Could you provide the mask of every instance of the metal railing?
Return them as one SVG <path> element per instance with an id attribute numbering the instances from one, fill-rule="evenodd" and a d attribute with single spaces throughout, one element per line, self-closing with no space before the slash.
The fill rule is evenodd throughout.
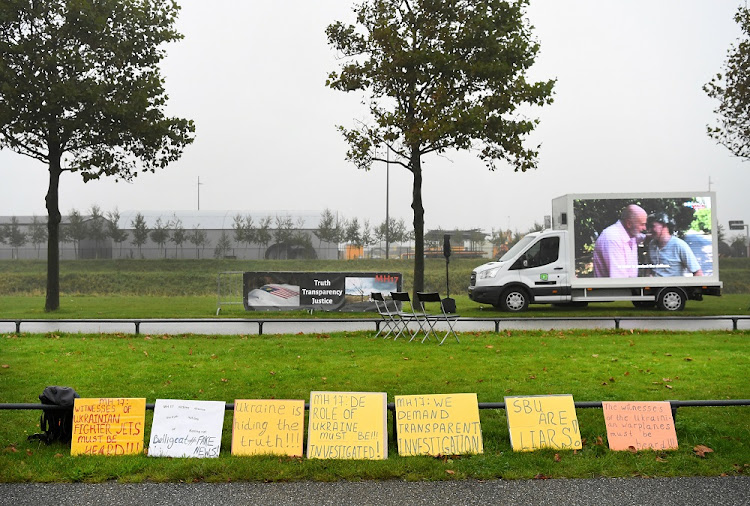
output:
<path id="1" fill-rule="evenodd" d="M 664 401 L 670 403 L 673 419 L 676 419 L 678 408 L 685 407 L 731 407 L 750 406 L 750 399 L 723 399 L 721 400 L 672 400 Z M 71 407 L 66 407 L 53 405 L 28 403 L 0 403 L 0 411 L 5 410 L 35 410 L 58 411 L 71 410 Z M 481 410 L 505 410 L 506 406 L 505 402 L 479 402 L 477 407 Z M 602 408 L 603 401 L 581 401 L 574 403 L 576 409 L 591 409 Z M 395 402 L 388 402 L 387 407 L 388 411 L 395 414 L 396 409 Z M 234 411 L 234 403 L 225 403 L 225 411 Z M 146 403 L 146 410 L 155 410 L 155 403 Z M 310 406 L 306 401 L 305 406 L 305 410 L 309 410 Z M 394 415 L 394 431 L 395 429 L 396 418 Z"/>
<path id="2" fill-rule="evenodd" d="M 208 318 L 204 319 L 0 319 L 0 323 L 8 323 L 15 324 L 15 333 L 20 335 L 23 324 L 53 324 L 57 323 L 70 324 L 78 323 L 85 324 L 133 324 L 135 335 L 140 335 L 141 324 L 193 324 L 208 325 L 218 323 L 247 324 L 258 326 L 258 335 L 263 335 L 264 324 L 271 323 L 317 324 L 329 323 L 336 324 L 367 323 L 374 325 L 375 332 L 379 332 L 383 320 L 378 318 L 218 318 Z M 750 315 L 719 315 L 715 316 L 620 316 L 594 317 L 559 317 L 537 318 L 511 317 L 460 317 L 457 322 L 481 322 L 494 323 L 494 332 L 499 332 L 504 322 L 530 322 L 544 324 L 555 322 L 614 322 L 614 329 L 621 329 L 621 322 L 636 321 L 679 322 L 694 321 L 706 322 L 711 321 L 732 321 L 732 331 L 740 330 L 738 325 L 740 321 L 750 321 Z"/>

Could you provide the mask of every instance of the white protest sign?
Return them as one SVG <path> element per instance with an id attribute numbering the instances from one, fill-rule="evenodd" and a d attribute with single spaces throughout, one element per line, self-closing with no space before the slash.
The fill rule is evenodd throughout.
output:
<path id="1" fill-rule="evenodd" d="M 191 457 L 202 458 L 219 456 L 220 450 L 225 408 L 225 401 L 201 401 L 156 399 L 148 455 L 152 457 Z"/>

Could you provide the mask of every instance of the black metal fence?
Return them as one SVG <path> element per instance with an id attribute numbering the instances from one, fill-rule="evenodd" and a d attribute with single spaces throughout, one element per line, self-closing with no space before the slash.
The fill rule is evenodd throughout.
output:
<path id="1" fill-rule="evenodd" d="M 264 325 L 271 323 L 286 324 L 331 324 L 344 326 L 354 324 L 372 325 L 376 333 L 384 321 L 379 318 L 218 318 L 207 318 L 205 319 L 0 319 L 0 323 L 13 324 L 18 335 L 22 332 L 22 325 L 43 324 L 50 326 L 56 324 L 112 324 L 133 325 L 135 335 L 139 335 L 143 324 L 179 325 L 189 324 L 199 326 L 220 323 L 248 326 L 248 333 L 256 328 L 258 336 L 264 334 Z M 750 329 L 750 315 L 718 315 L 716 316 L 657 316 L 653 317 L 647 316 L 569 317 L 531 318 L 517 317 L 462 317 L 457 320 L 459 324 L 474 322 L 492 324 L 495 332 L 499 332 L 508 322 L 538 324 L 540 328 L 545 328 L 554 322 L 579 323 L 612 323 L 615 329 L 620 329 L 623 322 L 654 322 L 673 323 L 698 322 L 702 325 L 708 322 L 731 322 L 732 330 L 739 331 L 739 322 L 747 322 Z"/>
<path id="2" fill-rule="evenodd" d="M 669 400 L 672 414 L 674 419 L 676 420 L 678 408 L 691 407 L 733 407 L 750 406 L 750 399 L 725 399 L 721 400 Z M 52 405 L 28 403 L 0 403 L 0 411 L 7 410 L 35 410 L 58 411 L 69 410 L 73 408 Z M 505 402 L 479 402 L 478 406 L 480 410 L 505 410 L 506 406 Z M 574 403 L 576 409 L 591 409 L 602 408 L 603 401 L 582 401 Z M 388 411 L 395 415 L 396 407 L 394 402 L 389 402 L 387 406 Z M 225 411 L 234 411 L 234 403 L 225 403 Z M 146 403 L 146 409 L 153 411 L 155 407 L 155 403 Z M 306 401 L 304 409 L 309 410 L 310 405 Z M 395 431 L 396 417 L 393 415 L 394 433 Z"/>

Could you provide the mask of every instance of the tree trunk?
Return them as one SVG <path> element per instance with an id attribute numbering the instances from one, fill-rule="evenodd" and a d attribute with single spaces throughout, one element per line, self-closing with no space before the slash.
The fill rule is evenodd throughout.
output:
<path id="1" fill-rule="evenodd" d="M 50 149 L 49 160 L 49 188 L 45 199 L 48 217 L 47 268 L 47 284 L 45 308 L 46 312 L 56 311 L 59 307 L 59 268 L 60 264 L 59 257 L 59 228 L 61 221 L 61 215 L 59 209 L 59 180 L 61 173 L 61 156 L 56 152 Z"/>
<path id="2" fill-rule="evenodd" d="M 413 190 L 412 201 L 415 250 L 414 255 L 413 294 L 412 298 L 415 303 L 416 300 L 416 293 L 424 290 L 424 211 L 421 193 L 422 182 L 420 148 L 418 147 L 412 147 L 410 163 L 413 175 Z"/>

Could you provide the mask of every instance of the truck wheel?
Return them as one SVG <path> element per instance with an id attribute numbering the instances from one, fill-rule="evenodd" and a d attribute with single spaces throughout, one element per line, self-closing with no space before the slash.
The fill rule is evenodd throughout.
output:
<path id="1" fill-rule="evenodd" d="M 529 298 L 527 294 L 523 289 L 517 288 L 509 288 L 503 292 L 500 298 L 500 306 L 502 310 L 512 312 L 520 312 L 525 310 L 528 308 Z"/>
<path id="2" fill-rule="evenodd" d="M 658 309 L 668 311 L 681 311 L 684 309 L 687 297 L 683 290 L 676 288 L 664 288 L 659 294 L 656 301 Z"/>

